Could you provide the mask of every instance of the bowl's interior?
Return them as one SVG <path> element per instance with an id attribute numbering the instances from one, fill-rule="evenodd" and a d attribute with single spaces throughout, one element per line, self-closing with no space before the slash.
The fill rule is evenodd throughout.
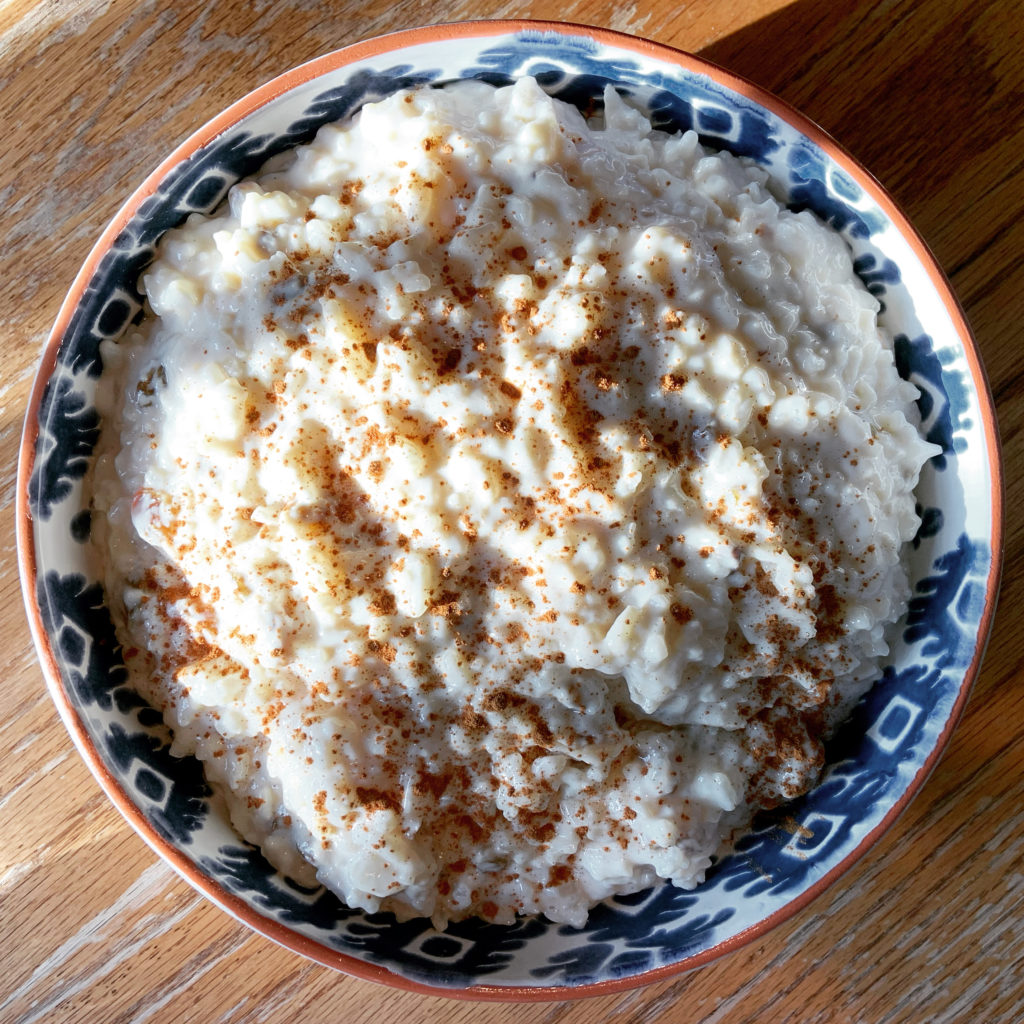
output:
<path id="1" fill-rule="evenodd" d="M 135 826 L 195 884 L 254 926 L 320 960 L 368 976 L 385 967 L 398 982 L 460 989 L 483 984 L 537 988 L 632 983 L 646 971 L 696 965 L 732 947 L 749 928 L 763 929 L 812 897 L 890 822 L 932 767 L 965 699 L 987 629 L 997 562 L 992 546 L 996 468 L 992 419 L 972 342 L 931 259 L 875 185 L 809 125 L 767 100 L 764 107 L 729 76 L 605 33 L 582 35 L 525 30 L 490 36 L 467 27 L 461 33 L 399 35 L 361 49 L 355 62 L 343 51 L 308 68 L 239 108 L 184 147 L 187 155 L 145 186 L 123 211 L 124 225 L 71 297 L 55 331 L 56 365 L 37 406 L 38 437 L 27 494 L 26 542 L 35 565 L 35 620 L 55 696 L 86 755 Z M 694 893 L 666 886 L 599 906 L 581 930 L 527 918 L 508 928 L 470 920 L 438 934 L 424 920 L 399 924 L 390 916 L 350 911 L 328 892 L 304 890 L 278 874 L 232 831 L 195 761 L 171 758 L 162 722 L 129 685 L 90 554 L 88 496 L 84 483 L 99 425 L 93 402 L 101 338 L 116 336 L 142 311 L 136 282 L 161 234 L 193 211 L 212 211 L 236 179 L 253 172 L 275 153 L 311 137 L 319 126 L 401 87 L 473 76 L 500 83 L 529 72 L 550 92 L 592 111 L 608 81 L 630 94 L 666 129 L 695 128 L 704 143 L 750 157 L 768 167 L 777 190 L 792 206 L 809 208 L 842 232 L 853 250 L 857 271 L 884 305 L 883 322 L 895 337 L 899 371 L 919 386 L 925 434 L 943 450 L 926 468 L 917 492 L 924 522 L 909 557 L 915 594 L 882 677 L 829 746 L 826 776 L 815 790 L 783 809 L 764 815 Z"/>

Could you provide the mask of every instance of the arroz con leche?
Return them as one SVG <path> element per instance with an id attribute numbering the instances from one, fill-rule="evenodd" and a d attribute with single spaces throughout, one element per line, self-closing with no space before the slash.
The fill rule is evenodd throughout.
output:
<path id="1" fill-rule="evenodd" d="M 890 342 L 840 237 L 809 215 L 782 208 L 758 166 L 702 148 L 694 134 L 663 135 L 609 88 L 596 124 L 525 79 L 503 89 L 476 82 L 393 94 L 235 187 L 222 211 L 168 232 L 143 280 L 151 315 L 124 339 L 103 345 L 103 434 L 94 475 L 94 538 L 106 565 L 106 585 L 134 681 L 172 727 L 175 753 L 199 756 L 239 830 L 285 872 L 308 884 L 319 878 L 350 906 L 446 921 L 477 914 L 500 923 L 533 912 L 579 926 L 596 900 L 665 880 L 694 888 L 730 835 L 753 815 L 812 787 L 823 764 L 822 739 L 872 682 L 909 594 L 900 549 L 917 530 L 913 487 L 931 450 L 915 428 L 915 389 L 897 376 Z"/>

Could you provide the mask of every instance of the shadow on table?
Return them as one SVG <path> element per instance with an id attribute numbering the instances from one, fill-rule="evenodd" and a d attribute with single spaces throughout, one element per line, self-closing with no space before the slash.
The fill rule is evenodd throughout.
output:
<path id="1" fill-rule="evenodd" d="M 937 236 L 949 218 L 943 188 L 969 164 L 1002 141 L 1024 107 L 1024 82 L 1009 80 L 997 57 L 1008 52 L 1007 39 L 1021 33 L 1005 10 L 994 12 L 970 0 L 927 0 L 879 4 L 874 0 L 799 0 L 748 25 L 702 49 L 700 55 L 762 85 L 822 125 L 892 192 L 926 237 Z M 967 255 L 961 238 L 953 254 L 951 271 Z M 980 243 L 980 226 L 970 241 Z"/>

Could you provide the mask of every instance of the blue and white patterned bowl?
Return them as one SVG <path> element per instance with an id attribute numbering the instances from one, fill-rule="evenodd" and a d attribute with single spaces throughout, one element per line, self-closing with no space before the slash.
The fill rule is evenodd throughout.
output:
<path id="1" fill-rule="evenodd" d="M 190 138 L 132 196 L 95 247 L 59 314 L 39 371 L 25 426 L 19 478 L 19 551 L 26 604 L 49 687 L 68 729 L 107 793 L 139 833 L 193 885 L 256 930 L 326 965 L 408 989 L 479 998 L 555 998 L 603 993 L 652 981 L 707 962 L 764 933 L 820 893 L 890 825 L 932 770 L 962 710 L 980 662 L 994 608 L 1001 552 L 1001 472 L 993 410 L 975 344 L 947 284 L 920 239 L 878 184 L 818 128 L 751 84 L 686 54 L 610 32 L 548 23 L 484 22 L 414 30 L 366 42 L 308 63 L 249 95 Z M 899 371 L 918 385 L 925 433 L 943 450 L 925 468 L 918 492 L 923 524 L 909 557 L 915 597 L 884 673 L 828 748 L 828 767 L 820 786 L 793 804 L 761 817 L 733 853 L 717 863 L 698 892 L 667 886 L 600 905 L 582 930 L 528 918 L 508 927 L 469 920 L 438 934 L 423 920 L 399 924 L 390 915 L 353 912 L 325 891 L 304 889 L 282 877 L 234 833 L 195 761 L 171 758 L 160 718 L 129 685 L 89 549 L 90 512 L 84 480 L 100 425 L 92 399 L 101 372 L 98 343 L 123 331 L 141 309 L 137 280 L 161 234 L 193 211 L 212 211 L 232 183 L 283 149 L 310 139 L 319 126 L 402 87 L 473 77 L 501 83 L 534 74 L 549 91 L 580 106 L 596 103 L 609 80 L 647 107 L 659 126 L 696 129 L 703 142 L 761 162 L 792 207 L 809 208 L 841 232 L 854 252 L 856 270 L 884 305 L 883 321 L 895 337 Z"/>

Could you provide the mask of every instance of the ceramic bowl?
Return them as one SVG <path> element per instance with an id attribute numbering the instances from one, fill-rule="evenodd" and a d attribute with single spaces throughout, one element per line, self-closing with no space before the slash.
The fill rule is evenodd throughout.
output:
<path id="1" fill-rule="evenodd" d="M 72 736 L 106 792 L 143 838 L 196 888 L 257 931 L 325 965 L 406 989 L 478 998 L 531 999 L 600 994 L 653 981 L 704 964 L 762 935 L 822 892 L 872 844 L 907 804 L 933 768 L 964 706 L 984 648 L 995 603 L 1001 542 L 1001 475 L 993 410 L 975 343 L 949 287 L 920 238 L 877 183 L 816 126 L 762 90 L 692 56 L 612 32 L 548 23 L 488 22 L 433 27 L 388 35 L 311 61 L 250 94 L 193 135 L 150 175 L 106 229 L 72 287 L 49 339 L 27 415 L 19 476 L 19 553 L 28 612 L 49 688 Z M 751 158 L 767 168 L 779 194 L 794 208 L 809 208 L 843 235 L 853 252 L 856 270 L 884 306 L 883 322 L 894 336 L 899 371 L 918 385 L 924 432 L 942 451 L 926 466 L 917 492 L 923 523 L 909 555 L 915 596 L 882 675 L 828 748 L 828 768 L 816 789 L 776 813 L 762 814 L 731 854 L 719 860 L 696 892 L 665 886 L 600 904 L 581 930 L 530 917 L 508 927 L 467 920 L 438 934 L 423 919 L 400 924 L 391 916 L 350 910 L 325 891 L 301 888 L 276 872 L 233 832 L 195 761 L 171 758 L 160 718 L 129 685 L 89 549 L 90 513 L 84 482 L 100 424 L 94 405 L 101 339 L 118 335 L 140 312 L 139 276 L 162 233 L 194 211 L 211 212 L 237 178 L 255 171 L 273 154 L 311 138 L 319 126 L 402 87 L 474 76 L 501 84 L 524 74 L 534 74 L 549 92 L 583 107 L 598 101 L 608 81 L 647 108 L 659 126 L 697 130 L 704 144 Z"/>

